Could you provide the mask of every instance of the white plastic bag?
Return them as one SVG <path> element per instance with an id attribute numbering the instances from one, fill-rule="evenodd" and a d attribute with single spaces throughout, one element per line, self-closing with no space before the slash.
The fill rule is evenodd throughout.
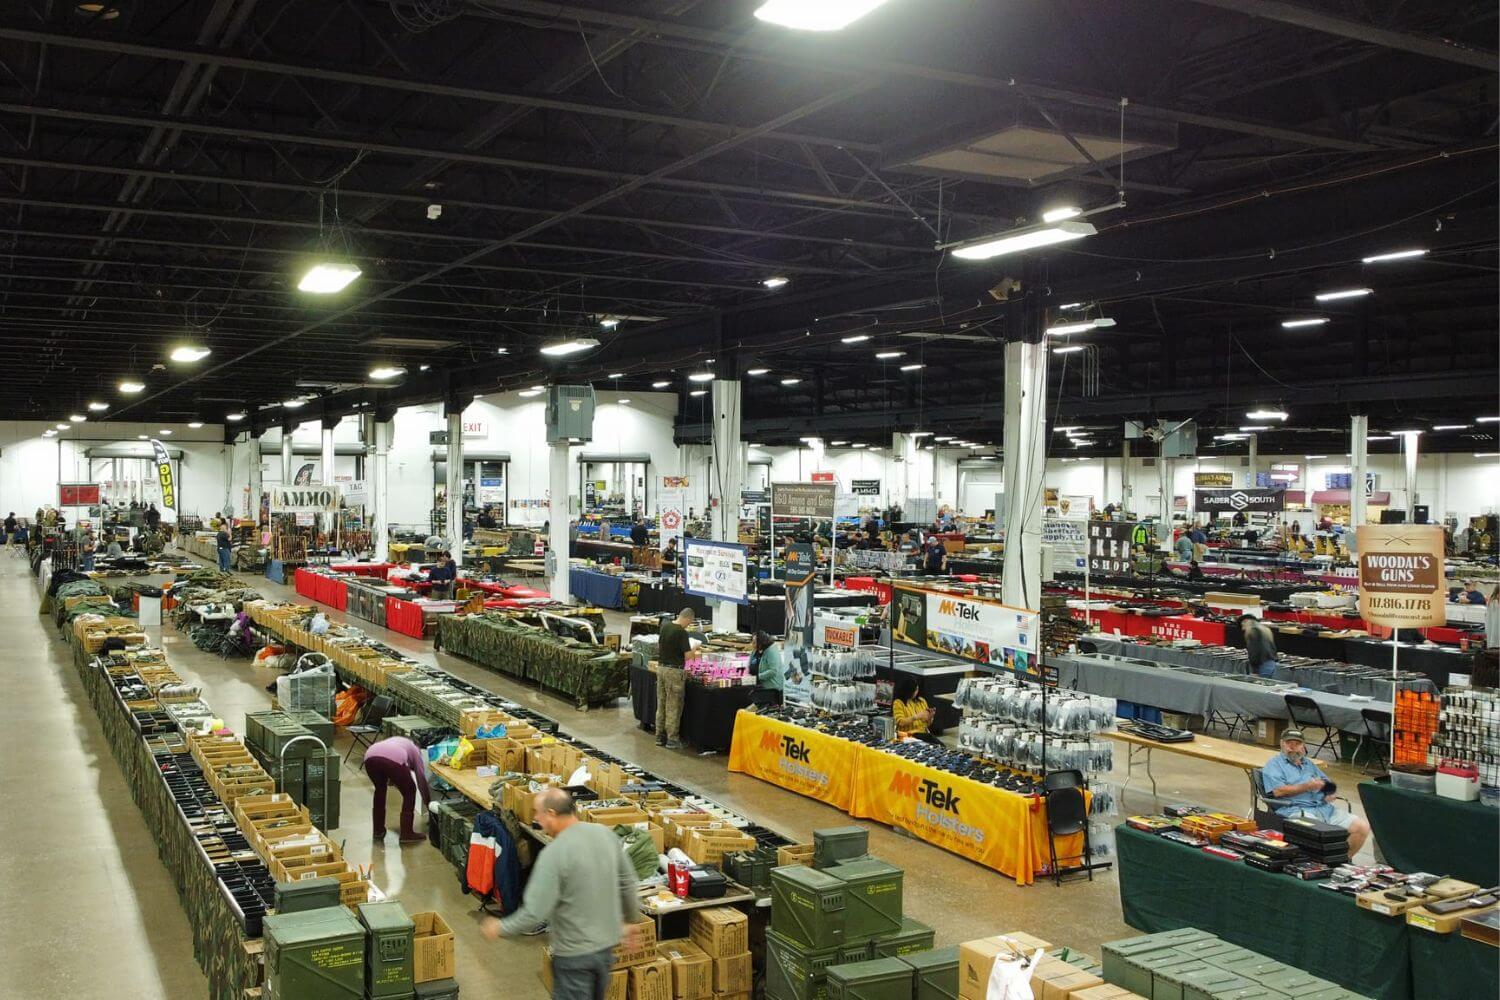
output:
<path id="1" fill-rule="evenodd" d="M 1002 954 L 997 957 L 993 967 L 987 990 L 986 1000 L 1035 1000 L 1030 983 L 1032 973 L 1044 953 L 1039 947 L 1029 959 Z"/>

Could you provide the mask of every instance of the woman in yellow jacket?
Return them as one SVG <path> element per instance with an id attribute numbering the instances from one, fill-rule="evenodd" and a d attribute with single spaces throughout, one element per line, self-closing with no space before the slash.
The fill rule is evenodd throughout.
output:
<path id="1" fill-rule="evenodd" d="M 892 713 L 898 733 L 935 744 L 941 743 L 929 730 L 935 714 L 920 694 L 917 680 L 909 675 L 903 675 L 896 681 L 892 705 Z"/>

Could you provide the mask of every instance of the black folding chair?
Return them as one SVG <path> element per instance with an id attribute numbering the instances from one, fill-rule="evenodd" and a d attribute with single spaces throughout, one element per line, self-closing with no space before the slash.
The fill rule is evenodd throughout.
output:
<path id="1" fill-rule="evenodd" d="M 1311 698 L 1303 695 L 1287 694 L 1284 699 L 1291 720 L 1299 728 L 1305 730 L 1309 728 L 1318 728 L 1324 731 L 1324 738 L 1317 748 L 1310 751 L 1309 756 L 1316 758 L 1319 752 L 1333 745 L 1338 731 L 1326 722 L 1319 704 Z M 1333 757 L 1338 758 L 1337 747 Z"/>
<path id="2" fill-rule="evenodd" d="M 1362 708 L 1361 714 L 1365 729 L 1355 753 L 1356 760 L 1368 741 L 1381 751 L 1378 759 L 1379 767 L 1377 773 L 1387 770 L 1386 763 L 1390 755 L 1392 724 L 1392 716 L 1390 712 L 1371 708 Z"/>
<path id="3" fill-rule="evenodd" d="M 1060 886 L 1063 878 L 1085 874 L 1092 882 L 1093 871 L 1111 868 L 1111 862 L 1096 863 L 1092 861 L 1093 851 L 1090 835 L 1085 782 L 1081 771 L 1074 769 L 1049 772 L 1044 776 L 1043 787 L 1046 806 L 1050 864 L 1054 884 Z M 1059 863 L 1056 846 L 1057 838 L 1076 835 L 1082 833 L 1084 848 L 1080 855 L 1065 856 L 1064 860 L 1076 857 L 1081 863 L 1064 869 Z"/>
<path id="4" fill-rule="evenodd" d="M 379 733 L 384 719 L 393 711 L 394 703 L 389 697 L 382 695 L 373 698 L 363 711 L 360 722 L 344 728 L 354 738 L 346 755 L 345 764 L 356 747 L 367 748 L 372 745 Z"/>
<path id="5" fill-rule="evenodd" d="M 1276 831 L 1281 831 L 1283 827 L 1283 818 L 1273 809 L 1273 799 L 1264 783 L 1264 771 L 1260 767 L 1251 772 L 1254 791 L 1253 817 L 1258 829 Z"/>

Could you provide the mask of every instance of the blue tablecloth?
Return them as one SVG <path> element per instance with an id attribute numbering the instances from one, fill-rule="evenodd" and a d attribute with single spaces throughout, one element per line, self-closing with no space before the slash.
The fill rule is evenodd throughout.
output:
<path id="1" fill-rule="evenodd" d="M 623 580 L 621 576 L 580 568 L 572 568 L 570 572 L 570 593 L 575 597 L 594 606 L 613 609 L 623 609 L 625 605 L 623 590 Z"/>

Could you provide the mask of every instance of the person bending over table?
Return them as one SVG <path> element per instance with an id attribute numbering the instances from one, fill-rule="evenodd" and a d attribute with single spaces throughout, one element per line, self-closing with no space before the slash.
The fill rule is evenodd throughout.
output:
<path id="1" fill-rule="evenodd" d="M 421 842 L 426 839 L 414 830 L 415 800 L 419 792 L 425 809 L 431 804 L 431 792 L 427 778 L 424 752 L 412 741 L 404 737 L 394 736 L 376 742 L 369 747 L 363 759 L 363 768 L 374 784 L 373 815 L 373 839 L 376 844 L 382 843 L 386 833 L 386 797 L 388 785 L 394 784 L 402 795 L 399 838 L 402 845 Z"/>
<path id="2" fill-rule="evenodd" d="M 935 714 L 920 693 L 917 679 L 905 674 L 896 683 L 893 696 L 892 711 L 896 729 L 900 733 L 929 743 L 940 744 L 938 738 L 929 731 Z"/>
<path id="3" fill-rule="evenodd" d="M 1329 798 L 1335 786 L 1324 772 L 1308 758 L 1302 731 L 1294 728 L 1283 731 L 1280 742 L 1281 752 L 1270 760 L 1263 769 L 1264 784 L 1276 813 L 1284 818 L 1306 817 L 1346 829 L 1349 833 L 1349 852 L 1352 857 L 1370 836 L 1370 828 L 1367 821 L 1333 805 Z"/>
<path id="4" fill-rule="evenodd" d="M 1273 677 L 1278 666 L 1277 651 L 1273 632 L 1260 619 L 1252 615 L 1244 614 L 1238 620 L 1242 633 L 1247 653 L 1250 672 L 1262 677 Z"/>

